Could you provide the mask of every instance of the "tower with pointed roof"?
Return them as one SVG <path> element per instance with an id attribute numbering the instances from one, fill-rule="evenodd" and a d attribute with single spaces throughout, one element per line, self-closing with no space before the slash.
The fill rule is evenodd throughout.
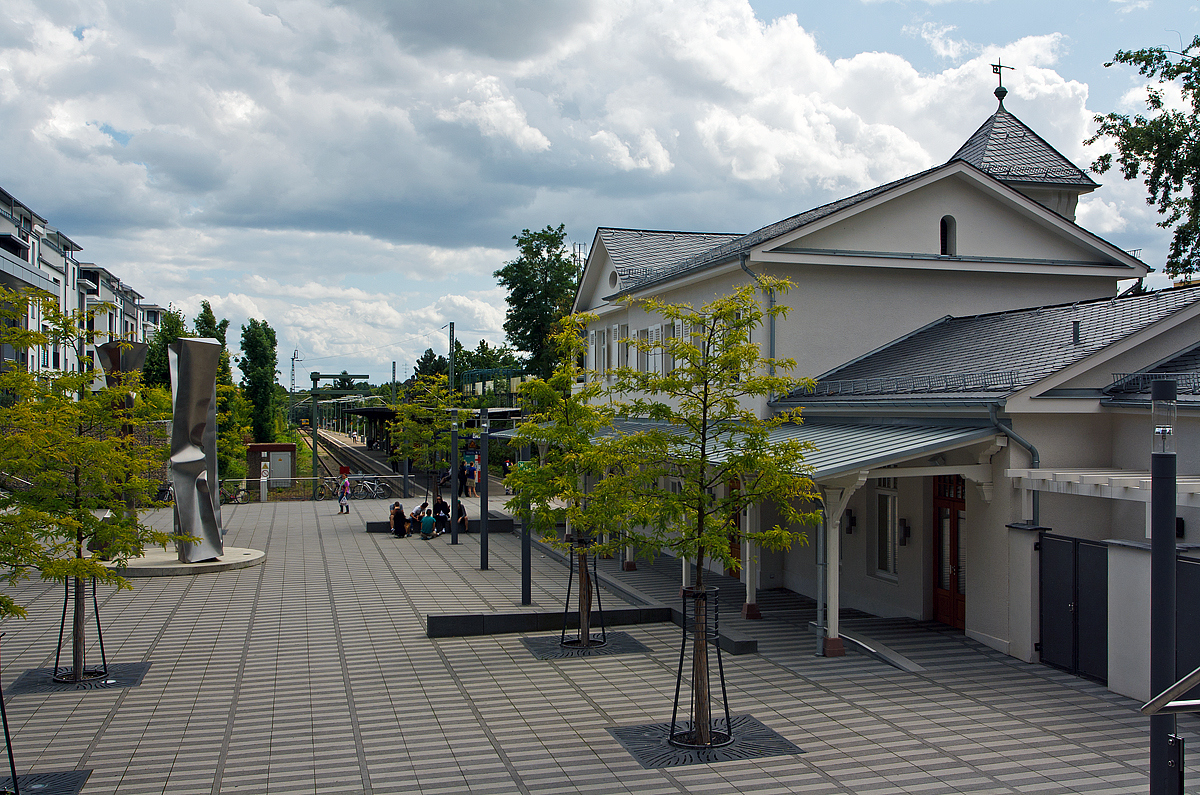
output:
<path id="1" fill-rule="evenodd" d="M 1001 85 L 994 92 L 1000 106 L 947 162 L 961 160 L 974 166 L 1058 214 L 1074 221 L 1079 196 L 1095 190 L 1099 185 L 1080 169 L 1005 108 L 1003 103 L 1008 91 Z"/>

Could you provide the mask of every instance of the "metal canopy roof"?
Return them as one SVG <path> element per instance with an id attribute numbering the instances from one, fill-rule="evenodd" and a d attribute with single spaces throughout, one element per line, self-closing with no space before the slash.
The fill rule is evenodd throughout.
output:
<path id="1" fill-rule="evenodd" d="M 806 464 L 812 468 L 812 476 L 815 481 L 826 480 L 840 475 L 886 465 L 959 447 L 997 435 L 994 427 L 952 427 L 936 426 L 823 424 L 811 423 L 799 425 L 784 425 L 772 432 L 772 439 L 798 439 L 815 444 L 816 450 L 805 457 Z"/>
<path id="2" fill-rule="evenodd" d="M 772 430 L 768 438 L 770 442 L 780 442 L 791 439 L 812 443 L 816 448 L 805 456 L 805 465 L 814 481 L 825 481 L 853 472 L 858 472 L 960 447 L 998 435 L 997 429 L 990 426 L 959 426 L 808 423 L 804 424 L 787 424 Z M 614 426 L 617 432 L 629 433 L 663 427 L 658 423 L 643 421 L 621 421 Z M 492 434 L 507 438 L 515 435 L 516 428 Z M 723 459 L 718 450 L 712 458 L 715 462 Z"/>

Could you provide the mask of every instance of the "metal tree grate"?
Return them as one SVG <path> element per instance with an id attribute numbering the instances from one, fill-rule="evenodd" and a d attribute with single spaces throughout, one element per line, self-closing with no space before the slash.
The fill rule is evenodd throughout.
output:
<path id="1" fill-rule="evenodd" d="M 522 642 L 536 659 L 559 659 L 642 653 L 649 653 L 650 649 L 627 633 L 623 632 L 610 632 L 604 645 L 596 645 L 585 647 L 562 644 L 558 636 L 522 638 Z M 592 635 L 593 639 L 599 640 L 599 635 Z"/>
<path id="2" fill-rule="evenodd" d="M 6 695 L 35 694 L 128 688 L 140 685 L 151 664 L 149 661 L 135 663 L 119 663 L 109 664 L 106 676 L 85 680 L 79 683 L 69 682 L 58 682 L 54 680 L 55 668 L 32 669 L 25 672 L 6 690 Z"/>
<path id="3" fill-rule="evenodd" d="M 626 749 L 643 768 L 649 769 L 765 758 L 803 753 L 802 749 L 748 714 L 731 717 L 727 730 L 734 738 L 730 744 L 712 748 L 680 748 L 670 743 L 672 723 L 668 722 L 625 727 L 608 728 L 609 733 Z"/>
<path id="4" fill-rule="evenodd" d="M 78 795 L 90 777 L 92 769 L 84 769 L 24 775 L 17 776 L 17 788 L 22 795 Z M 0 793 L 11 793 L 13 789 L 11 776 L 7 776 L 0 780 Z"/>

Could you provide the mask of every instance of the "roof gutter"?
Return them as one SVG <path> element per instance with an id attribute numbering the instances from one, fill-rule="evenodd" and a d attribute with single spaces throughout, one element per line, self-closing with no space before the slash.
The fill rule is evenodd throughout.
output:
<path id="1" fill-rule="evenodd" d="M 992 402 L 989 406 L 989 418 L 996 429 L 1017 443 L 1028 451 L 1031 457 L 1031 469 L 1040 469 L 1040 454 L 1035 446 L 1015 432 L 1012 428 L 1002 425 L 997 417 L 997 411 L 1001 404 Z M 1036 526 L 1040 526 L 1040 492 L 1033 489 L 1032 496 L 1032 523 Z"/>
<path id="2" fill-rule="evenodd" d="M 776 340 L 776 319 L 773 311 L 775 304 L 775 290 L 763 288 L 768 300 L 768 356 L 770 360 L 769 373 L 773 378 L 775 374 Z M 739 254 L 739 264 L 742 270 L 752 277 L 761 288 L 763 280 L 747 266 L 749 251 L 744 251 Z M 768 397 L 768 403 L 772 402 L 775 396 L 773 392 Z"/>

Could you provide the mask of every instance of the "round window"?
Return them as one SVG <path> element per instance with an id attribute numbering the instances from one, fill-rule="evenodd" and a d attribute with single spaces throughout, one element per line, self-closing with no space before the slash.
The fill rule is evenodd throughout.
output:
<path id="1" fill-rule="evenodd" d="M 608 281 L 610 288 L 615 288 L 618 283 L 618 276 L 615 271 L 610 273 Z"/>

